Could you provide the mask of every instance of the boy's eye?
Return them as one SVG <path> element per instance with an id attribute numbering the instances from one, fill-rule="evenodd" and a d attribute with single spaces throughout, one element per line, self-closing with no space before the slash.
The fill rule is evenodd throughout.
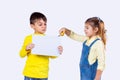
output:
<path id="1" fill-rule="evenodd" d="M 42 24 L 39 24 L 39 26 L 42 26 Z"/>

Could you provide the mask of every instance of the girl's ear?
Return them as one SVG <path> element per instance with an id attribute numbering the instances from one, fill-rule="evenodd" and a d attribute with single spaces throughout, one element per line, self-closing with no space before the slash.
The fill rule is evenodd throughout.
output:
<path id="1" fill-rule="evenodd" d="M 93 30 L 97 33 L 98 32 L 98 28 L 97 27 Z"/>

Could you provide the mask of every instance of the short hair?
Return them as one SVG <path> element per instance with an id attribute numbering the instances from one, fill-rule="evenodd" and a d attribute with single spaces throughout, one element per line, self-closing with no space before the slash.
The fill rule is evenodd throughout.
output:
<path id="1" fill-rule="evenodd" d="M 45 15 L 39 12 L 33 12 L 30 17 L 30 24 L 34 24 L 37 19 L 43 19 L 43 21 L 47 22 L 47 19 Z"/>

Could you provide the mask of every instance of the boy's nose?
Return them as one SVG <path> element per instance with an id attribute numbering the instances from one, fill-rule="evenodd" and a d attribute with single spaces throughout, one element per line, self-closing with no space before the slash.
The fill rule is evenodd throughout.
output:
<path id="1" fill-rule="evenodd" d="M 46 26 L 42 26 L 42 28 L 46 28 Z"/>

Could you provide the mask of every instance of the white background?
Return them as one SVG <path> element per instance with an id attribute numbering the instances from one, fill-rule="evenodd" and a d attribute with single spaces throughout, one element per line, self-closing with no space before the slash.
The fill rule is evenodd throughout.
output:
<path id="1" fill-rule="evenodd" d="M 90 17 L 97 16 L 101 18 L 105 23 L 107 31 L 107 36 L 108 40 L 107 42 L 106 57 L 106 67 L 104 71 L 102 76 L 102 80 L 119 80 L 120 64 L 119 62 L 120 58 L 119 48 L 120 42 L 119 44 L 120 38 L 119 36 L 120 32 L 119 22 L 120 20 L 120 15 L 119 6 L 120 8 L 119 0 L 1 0 L 0 3 L 0 79 L 3 80 L 23 80 L 24 77 L 23 77 L 22 73 L 26 59 L 27 58 L 23 58 L 23 59 L 19 57 L 19 51 L 22 45 L 25 36 L 29 34 L 33 33 L 33 31 L 30 27 L 29 22 L 29 18 L 32 12 L 37 11 L 37 12 L 41 12 L 46 15 L 47 19 L 48 19 L 47 30 L 46 34 L 53 35 L 58 35 L 58 30 L 62 27 L 66 27 L 73 30 L 74 31 L 79 34 L 83 34 L 84 36 L 84 23 L 86 19 Z M 77 42 L 72 40 L 65 36 L 63 37 L 62 38 L 62 45 L 64 48 L 63 56 L 62 54 L 59 58 L 52 60 L 50 60 L 49 80 L 80 80 L 79 77 L 79 60 L 81 53 L 82 43 Z"/>

